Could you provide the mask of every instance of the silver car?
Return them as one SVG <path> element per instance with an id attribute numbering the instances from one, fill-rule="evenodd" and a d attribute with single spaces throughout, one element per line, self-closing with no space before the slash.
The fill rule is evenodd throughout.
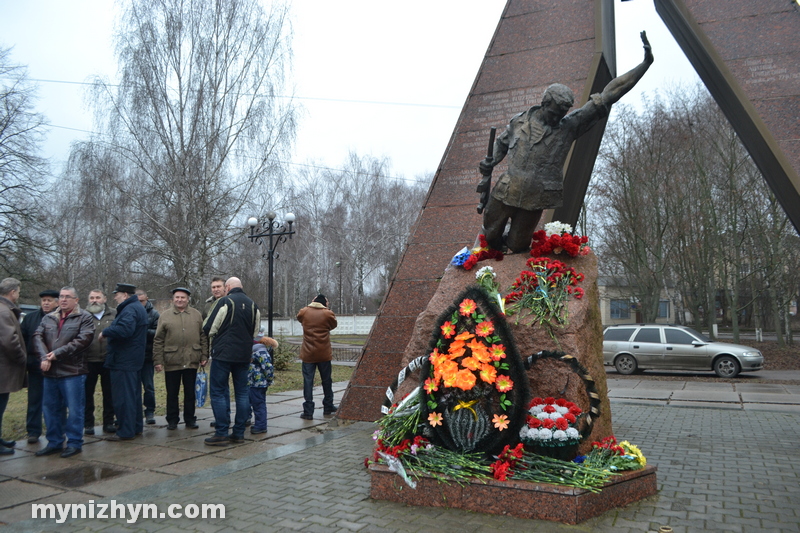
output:
<path id="1" fill-rule="evenodd" d="M 604 331 L 603 353 L 605 366 L 614 366 L 619 373 L 626 375 L 643 370 L 671 370 L 714 371 L 719 377 L 732 378 L 741 372 L 756 371 L 763 368 L 764 358 L 760 351 L 746 346 L 712 341 L 702 334 L 690 328 L 677 325 L 649 324 L 609 325 Z"/>

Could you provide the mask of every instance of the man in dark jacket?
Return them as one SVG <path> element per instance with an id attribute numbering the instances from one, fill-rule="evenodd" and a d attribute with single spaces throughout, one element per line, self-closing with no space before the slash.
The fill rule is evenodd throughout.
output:
<path id="1" fill-rule="evenodd" d="M 2 431 L 2 419 L 11 393 L 19 391 L 24 385 L 25 376 L 26 348 L 21 334 L 19 319 L 21 312 L 17 304 L 21 286 L 19 280 L 12 278 L 5 278 L 0 283 L 0 435 Z M 9 455 L 14 453 L 15 441 L 5 441 L 0 438 L 0 455 Z"/>
<path id="2" fill-rule="evenodd" d="M 87 360 L 88 370 L 85 393 L 85 402 L 84 435 L 95 435 L 95 410 L 94 395 L 98 379 L 101 385 L 102 395 L 102 427 L 104 433 L 115 433 L 116 429 L 111 386 L 110 371 L 105 366 L 107 351 L 107 341 L 99 334 L 114 321 L 116 311 L 108 307 L 105 293 L 100 289 L 95 289 L 89 292 L 89 305 L 85 308 L 93 317 L 96 334 L 92 343 L 87 352 Z"/>
<path id="3" fill-rule="evenodd" d="M 247 375 L 252 353 L 253 339 L 260 327 L 260 313 L 258 307 L 243 291 L 241 281 L 234 276 L 226 281 L 227 296 L 223 297 L 214 307 L 204 323 L 203 329 L 209 339 L 211 355 L 213 359 L 209 376 L 209 389 L 212 408 L 215 419 L 215 436 L 205 439 L 206 445 L 223 446 L 231 442 L 243 442 L 246 421 L 249 417 L 249 390 L 247 384 Z M 230 375 L 233 379 L 236 407 L 235 421 L 230 437 L 228 433 L 230 422 L 230 392 L 228 382 Z"/>
<path id="4" fill-rule="evenodd" d="M 139 302 L 133 285 L 118 283 L 114 291 L 114 299 L 118 303 L 116 317 L 110 326 L 103 330 L 102 336 L 107 339 L 108 352 L 105 365 L 110 371 L 114 409 L 119 425 L 116 434 L 106 439 L 110 441 L 130 440 L 143 432 L 141 373 L 145 355 L 148 321 L 145 309 Z"/>
<path id="5" fill-rule="evenodd" d="M 142 385 L 144 390 L 143 395 L 143 405 L 147 424 L 155 424 L 154 414 L 156 403 L 154 381 L 153 344 L 158 325 L 160 315 L 149 300 L 147 293 L 141 289 L 137 289 L 136 293 L 139 300 L 145 308 L 148 318 L 147 341 L 145 353 L 145 361 L 142 369 L 141 378 Z"/>
<path id="6" fill-rule="evenodd" d="M 300 310 L 296 318 L 301 324 L 303 328 L 303 340 L 300 351 L 304 384 L 304 398 L 302 418 L 308 420 L 313 419 L 314 408 L 313 395 L 313 383 L 316 370 L 319 369 L 323 391 L 323 415 L 332 415 L 337 409 L 333 402 L 333 396 L 331 372 L 332 350 L 329 332 L 337 327 L 337 321 L 334 313 L 327 307 L 328 303 L 327 298 L 321 294 L 316 297 L 312 303 Z"/>
<path id="7" fill-rule="evenodd" d="M 43 377 L 40 360 L 33 348 L 32 337 L 45 315 L 55 310 L 58 305 L 59 292 L 55 290 L 45 290 L 39 293 L 40 301 L 40 308 L 30 313 L 26 314 L 21 325 L 22 334 L 27 350 L 27 371 L 28 385 L 27 398 L 28 402 L 26 422 L 27 438 L 29 444 L 37 443 L 42 433 L 42 418 Z"/>
<path id="8" fill-rule="evenodd" d="M 59 294 L 59 308 L 53 312 L 45 315 L 33 336 L 34 349 L 39 357 L 44 376 L 43 397 L 43 409 L 46 426 L 47 447 L 35 453 L 39 456 L 61 453 L 61 457 L 69 457 L 82 452 L 85 402 L 85 382 L 88 371 L 86 360 L 86 350 L 90 346 L 95 334 L 94 323 L 90 314 L 79 307 L 77 291 L 72 287 L 63 287 Z M 66 435 L 67 447 L 63 448 Z"/>

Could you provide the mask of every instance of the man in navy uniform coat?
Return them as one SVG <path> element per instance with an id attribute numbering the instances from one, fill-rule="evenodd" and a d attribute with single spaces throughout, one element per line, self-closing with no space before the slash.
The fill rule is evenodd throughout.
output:
<path id="1" fill-rule="evenodd" d="M 105 365 L 110 371 L 113 404 L 119 427 L 115 435 L 106 439 L 111 441 L 130 440 L 143 432 L 141 373 L 144 362 L 147 337 L 148 319 L 145 309 L 140 303 L 135 292 L 135 286 L 128 284 L 118 283 L 114 291 L 114 299 L 118 303 L 116 319 L 102 331 L 102 335 L 107 341 L 107 355 Z"/>

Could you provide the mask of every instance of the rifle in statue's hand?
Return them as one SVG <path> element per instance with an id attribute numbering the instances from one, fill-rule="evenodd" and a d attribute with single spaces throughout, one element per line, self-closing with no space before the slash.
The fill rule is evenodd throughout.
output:
<path id="1" fill-rule="evenodd" d="M 491 126 L 487 156 L 479 167 L 482 175 L 483 176 L 477 187 L 477 192 L 480 193 L 480 198 L 479 203 L 477 206 L 477 211 L 480 215 L 488 203 L 491 186 L 491 180 L 493 156 L 496 128 Z"/>

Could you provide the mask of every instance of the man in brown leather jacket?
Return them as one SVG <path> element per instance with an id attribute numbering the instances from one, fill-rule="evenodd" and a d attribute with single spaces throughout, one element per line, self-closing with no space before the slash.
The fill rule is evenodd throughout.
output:
<path id="1" fill-rule="evenodd" d="M 333 397 L 331 371 L 332 350 L 329 332 L 337 327 L 337 321 L 334 313 L 327 307 L 328 303 L 327 298 L 321 294 L 316 297 L 312 303 L 300 310 L 296 318 L 303 325 L 303 340 L 300 352 L 304 382 L 304 398 L 302 419 L 313 420 L 314 407 L 313 396 L 313 384 L 315 372 L 319 369 L 323 390 L 323 415 L 331 415 L 338 409 L 333 403 Z"/>
<path id="2" fill-rule="evenodd" d="M 85 396 L 85 383 L 88 370 L 86 352 L 96 334 L 92 315 L 79 307 L 77 291 L 72 287 L 63 287 L 59 295 L 59 309 L 44 316 L 33 337 L 34 348 L 41 361 L 41 368 L 44 375 L 43 408 L 46 426 L 47 447 L 35 453 L 39 456 L 60 453 L 61 457 L 69 457 L 82 452 L 84 424 Z M 66 434 L 67 448 L 63 449 Z"/>

